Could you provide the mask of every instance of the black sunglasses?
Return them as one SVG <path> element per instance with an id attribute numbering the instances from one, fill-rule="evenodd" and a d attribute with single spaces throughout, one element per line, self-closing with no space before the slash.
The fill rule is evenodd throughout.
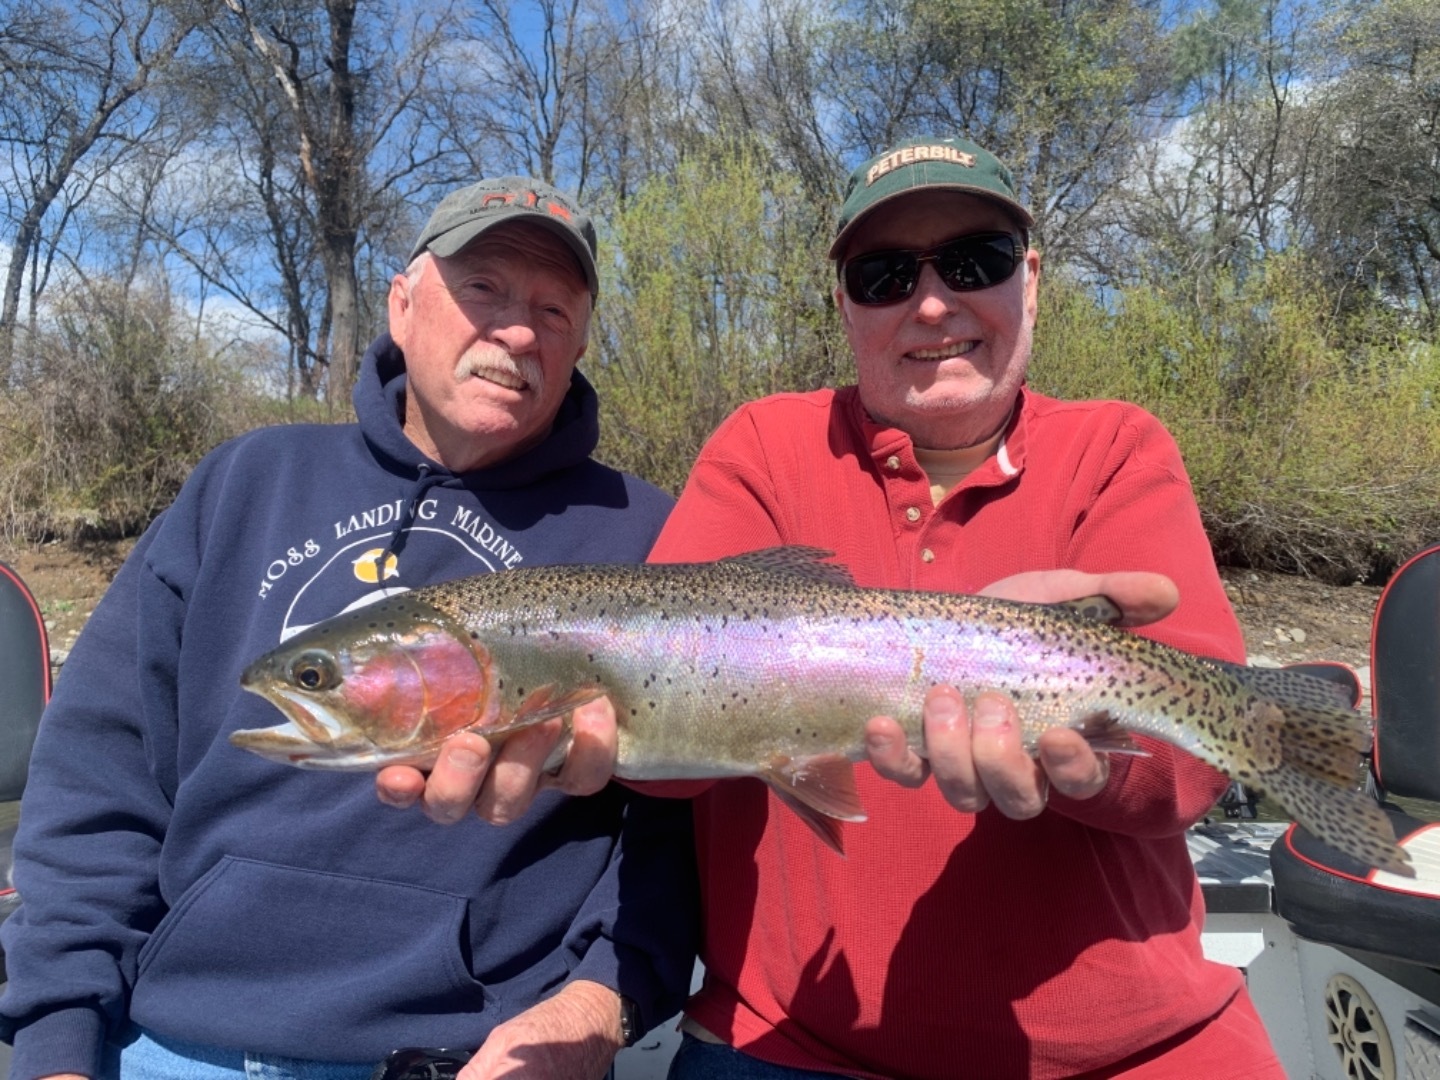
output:
<path id="1" fill-rule="evenodd" d="M 918 282 L 921 264 L 932 261 L 946 287 L 958 292 L 981 290 L 1002 283 L 1011 277 L 1023 259 L 1026 248 L 1022 238 L 1010 233 L 996 232 L 962 236 L 924 251 L 894 250 L 867 252 L 847 260 L 842 270 L 846 295 L 857 305 L 878 306 L 901 302 L 912 295 Z"/>

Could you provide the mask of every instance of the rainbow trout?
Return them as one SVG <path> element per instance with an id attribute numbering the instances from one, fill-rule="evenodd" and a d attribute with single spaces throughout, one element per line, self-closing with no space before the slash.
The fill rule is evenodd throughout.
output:
<path id="1" fill-rule="evenodd" d="M 841 821 L 864 821 L 851 764 L 863 756 L 863 725 L 872 715 L 893 715 L 922 754 L 921 704 L 929 687 L 949 682 L 968 698 L 990 689 L 1015 699 L 1030 750 L 1051 726 L 1076 727 L 1101 751 L 1135 751 L 1128 731 L 1163 739 L 1272 796 L 1313 833 L 1366 864 L 1405 874 L 1410 868 L 1378 806 L 1354 788 L 1359 755 L 1370 739 L 1368 722 L 1339 699 L 1330 683 L 1294 672 L 1251 668 L 1193 656 L 1110 626 L 1075 605 L 1033 605 L 965 595 L 857 588 L 845 568 L 822 561 L 830 554 L 806 548 L 778 548 L 704 564 L 536 567 L 474 576 L 395 595 L 312 626 L 248 667 L 241 685 L 275 703 L 290 723 L 234 732 L 231 743 L 278 762 L 308 768 L 370 771 L 395 762 L 429 766 L 447 736 L 466 728 L 496 740 L 606 694 L 615 706 L 619 729 L 618 777 L 643 780 L 752 776 L 760 778 L 828 844 L 841 850 Z M 1119 614 L 1102 598 L 1095 599 L 1106 616 Z"/>

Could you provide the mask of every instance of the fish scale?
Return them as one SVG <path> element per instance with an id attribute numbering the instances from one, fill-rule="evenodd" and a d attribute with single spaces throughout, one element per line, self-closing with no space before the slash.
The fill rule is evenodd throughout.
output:
<path id="1" fill-rule="evenodd" d="M 892 715 L 923 754 L 922 703 L 930 687 L 950 683 L 970 700 L 983 691 L 1000 691 L 1014 698 L 1028 750 L 1053 726 L 1075 727 L 1099 750 L 1138 752 L 1130 732 L 1162 739 L 1273 795 L 1316 834 L 1362 861 L 1404 874 L 1409 868 L 1380 809 L 1353 788 L 1359 751 L 1368 743 L 1368 725 L 1322 681 L 1294 672 L 1262 670 L 1196 657 L 1096 620 L 1119 614 L 1101 597 L 1067 605 L 1037 605 L 955 594 L 856 588 L 846 571 L 812 548 L 779 548 L 705 564 L 536 567 L 465 578 L 386 598 L 310 628 L 248 668 L 241 684 L 276 703 L 292 723 L 233 734 L 235 745 L 304 768 L 374 769 L 393 762 L 431 764 L 444 737 L 466 728 L 496 740 L 606 694 L 615 707 L 619 732 L 618 777 L 641 780 L 752 776 L 760 778 L 830 846 L 842 848 L 840 821 L 864 820 L 851 765 L 864 755 L 863 725 L 870 716 Z"/>

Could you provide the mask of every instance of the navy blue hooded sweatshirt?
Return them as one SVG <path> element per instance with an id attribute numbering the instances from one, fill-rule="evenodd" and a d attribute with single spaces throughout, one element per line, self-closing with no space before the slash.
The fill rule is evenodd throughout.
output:
<path id="1" fill-rule="evenodd" d="M 200 463 L 175 502 L 140 539 L 77 642 L 39 728 L 14 853 L 21 908 L 2 928 L 9 981 L 0 1004 L 0 1035 L 13 1043 L 12 1080 L 68 1071 L 96 1075 L 104 1039 L 130 1020 L 163 1036 L 266 1054 L 339 1061 L 376 1061 L 398 1046 L 477 1046 L 493 1027 L 580 977 L 615 988 L 635 1001 L 647 1028 L 677 1011 L 690 982 L 698 918 L 688 801 L 650 799 L 616 784 L 588 799 L 543 792 L 522 821 L 500 828 L 473 817 L 449 828 L 378 803 L 371 775 L 292 770 L 230 746 L 229 732 L 281 723 L 281 713 L 238 685 L 243 667 L 296 630 L 387 590 L 531 564 L 642 562 L 672 504 L 660 490 L 589 460 L 598 436 L 596 393 L 577 372 L 549 438 L 520 457 L 460 476 L 425 458 L 403 434 L 404 357 L 385 335 L 367 352 L 355 396 L 359 424 L 265 428 L 227 442 Z"/>

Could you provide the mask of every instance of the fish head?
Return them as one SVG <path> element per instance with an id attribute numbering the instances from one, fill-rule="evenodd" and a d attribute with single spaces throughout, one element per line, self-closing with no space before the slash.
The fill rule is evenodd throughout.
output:
<path id="1" fill-rule="evenodd" d="M 485 727 L 498 713 L 494 666 L 488 651 L 459 624 L 408 593 L 317 623 L 252 663 L 241 676 L 242 687 L 269 700 L 289 721 L 273 727 L 239 730 L 230 735 L 231 744 L 275 761 L 306 768 L 346 770 L 376 769 L 391 764 L 431 764 L 443 739 L 466 727 Z"/>

